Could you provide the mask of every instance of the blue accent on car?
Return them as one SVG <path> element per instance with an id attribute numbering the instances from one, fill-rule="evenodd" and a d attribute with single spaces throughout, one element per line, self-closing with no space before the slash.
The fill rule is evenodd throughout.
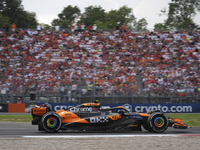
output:
<path id="1" fill-rule="evenodd" d="M 138 115 L 140 114 L 135 114 L 133 115 L 129 115 L 129 118 L 133 119 L 142 120 L 143 119 L 142 116 Z"/>

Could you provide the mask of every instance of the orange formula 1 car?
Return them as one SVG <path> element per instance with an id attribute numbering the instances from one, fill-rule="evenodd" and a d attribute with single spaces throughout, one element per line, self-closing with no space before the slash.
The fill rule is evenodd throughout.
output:
<path id="1" fill-rule="evenodd" d="M 165 114 L 158 110 L 156 111 L 152 111 L 148 113 L 144 113 L 130 112 L 125 108 L 121 106 L 110 108 L 104 109 L 100 109 L 100 103 L 86 103 L 79 105 L 66 109 L 62 109 L 55 112 L 51 111 L 51 110 L 45 103 L 32 109 L 32 115 L 33 119 L 32 121 L 32 125 L 38 125 L 38 131 L 54 132 L 58 132 L 60 130 L 71 130 L 94 131 L 111 131 L 128 130 L 132 130 L 141 131 L 141 125 L 145 129 L 150 132 L 155 132 L 160 133 L 165 131 L 169 127 L 180 129 L 185 129 L 189 128 L 182 120 L 177 118 L 173 119 L 166 116 Z"/>

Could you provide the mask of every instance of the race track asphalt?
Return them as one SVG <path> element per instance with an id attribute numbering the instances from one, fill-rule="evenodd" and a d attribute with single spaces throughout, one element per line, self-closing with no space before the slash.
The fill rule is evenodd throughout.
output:
<path id="1" fill-rule="evenodd" d="M 37 125 L 31 125 L 31 123 L 10 122 L 0 122 L 0 137 L 13 137 L 32 136 L 74 136 L 95 135 L 140 135 L 142 136 L 152 134 L 159 134 L 157 133 L 151 133 L 143 130 L 142 132 L 140 131 L 129 131 L 111 132 L 84 132 L 66 131 L 60 131 L 57 133 L 50 133 L 42 132 L 37 130 Z M 172 134 L 179 135 L 189 135 L 196 134 L 200 135 L 200 127 L 192 127 L 194 128 L 184 129 L 177 129 L 169 128 L 163 133 L 160 134 L 164 135 L 168 135 Z"/>

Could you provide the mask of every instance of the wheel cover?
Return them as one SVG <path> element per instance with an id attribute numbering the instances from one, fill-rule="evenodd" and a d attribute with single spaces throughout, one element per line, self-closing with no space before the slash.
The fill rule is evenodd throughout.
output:
<path id="1" fill-rule="evenodd" d="M 159 128 L 163 127 L 163 126 L 165 123 L 164 119 L 161 117 L 156 117 L 154 121 L 154 125 Z"/>
<path id="2" fill-rule="evenodd" d="M 52 128 L 56 127 L 57 123 L 57 119 L 55 118 L 51 118 L 53 117 L 49 118 L 48 118 L 46 122 L 47 123 L 47 127 Z"/>

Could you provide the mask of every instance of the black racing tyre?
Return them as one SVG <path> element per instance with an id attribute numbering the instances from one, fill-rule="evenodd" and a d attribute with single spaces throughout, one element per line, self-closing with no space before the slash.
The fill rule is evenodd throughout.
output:
<path id="1" fill-rule="evenodd" d="M 46 132 L 58 132 L 61 126 L 62 122 L 61 118 L 58 114 L 53 112 L 48 112 L 50 113 L 47 113 L 43 116 L 41 120 L 42 124 L 43 127 Z"/>
<path id="2" fill-rule="evenodd" d="M 150 132 L 153 130 L 146 124 L 143 124 L 142 127 L 146 130 Z"/>
<path id="3" fill-rule="evenodd" d="M 160 112 L 154 112 L 156 113 L 152 113 L 149 117 L 147 121 L 148 126 L 153 132 L 160 133 L 164 132 L 168 127 L 169 124 L 168 117 L 164 114 Z"/>

